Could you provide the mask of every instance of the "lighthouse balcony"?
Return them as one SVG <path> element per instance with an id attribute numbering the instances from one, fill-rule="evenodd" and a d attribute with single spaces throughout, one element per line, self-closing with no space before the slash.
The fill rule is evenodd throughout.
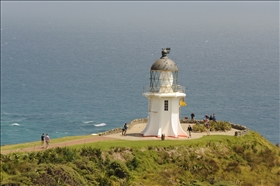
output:
<path id="1" fill-rule="evenodd" d="M 185 87 L 180 85 L 176 85 L 178 86 L 162 86 L 160 87 L 156 86 L 158 87 L 144 86 L 143 89 L 143 94 L 146 93 L 173 93 L 177 92 L 181 93 L 185 93 Z"/>

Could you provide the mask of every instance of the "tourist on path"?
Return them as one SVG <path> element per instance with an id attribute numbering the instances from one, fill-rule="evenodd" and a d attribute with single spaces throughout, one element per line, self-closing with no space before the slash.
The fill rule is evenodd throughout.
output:
<path id="1" fill-rule="evenodd" d="M 194 121 L 195 115 L 192 111 L 191 116 L 191 121 Z"/>
<path id="2" fill-rule="evenodd" d="M 210 135 L 210 125 L 208 121 L 205 126 L 206 126 L 206 131 L 207 135 Z"/>
<path id="3" fill-rule="evenodd" d="M 44 134 L 45 133 L 42 133 L 41 138 L 41 144 L 42 148 L 44 144 L 44 137 L 45 139 Z"/>
<path id="4" fill-rule="evenodd" d="M 192 127 L 189 125 L 187 129 L 187 130 L 189 133 L 189 138 L 191 138 Z"/>
<path id="5" fill-rule="evenodd" d="M 46 148 L 47 150 L 49 145 L 50 139 L 50 138 L 48 134 L 46 134 L 45 140 L 46 144 Z"/>
<path id="6" fill-rule="evenodd" d="M 126 136 L 127 129 L 128 127 L 127 128 L 127 123 L 125 123 L 122 130 L 122 135 Z"/>

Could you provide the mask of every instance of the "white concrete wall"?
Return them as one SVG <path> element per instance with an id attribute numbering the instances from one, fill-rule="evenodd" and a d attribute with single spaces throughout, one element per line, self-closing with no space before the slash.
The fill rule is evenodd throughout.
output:
<path id="1" fill-rule="evenodd" d="M 145 94 L 145 96 L 152 101 L 148 101 L 151 105 L 148 106 L 149 110 L 148 117 L 149 115 L 148 122 L 146 126 L 146 128 L 140 133 L 144 136 L 155 136 L 160 137 L 163 133 L 166 136 L 176 137 L 181 136 L 187 136 L 187 135 L 183 130 L 181 127 L 180 123 L 179 114 L 179 102 L 180 98 L 185 97 L 185 93 L 173 94 L 175 93 L 164 94 L 165 96 L 161 94 Z M 164 111 L 164 100 L 168 100 L 168 111 Z"/>

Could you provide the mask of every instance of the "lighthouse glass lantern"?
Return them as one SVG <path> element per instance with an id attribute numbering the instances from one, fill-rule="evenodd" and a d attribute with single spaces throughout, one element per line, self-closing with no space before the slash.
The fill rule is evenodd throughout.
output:
<path id="1" fill-rule="evenodd" d="M 150 72 L 150 86 L 151 92 L 166 92 L 164 93 L 172 92 L 176 92 L 178 89 L 178 69 L 175 63 L 167 57 L 167 53 L 168 55 L 170 51 L 170 47 L 162 50 L 162 57 L 155 62 L 152 66 Z"/>
<path id="2" fill-rule="evenodd" d="M 179 136 L 187 136 L 181 127 L 179 117 L 180 101 L 184 100 L 185 96 L 186 96 L 184 87 L 178 84 L 178 68 L 174 61 L 168 58 L 167 54 L 169 54 L 171 49 L 170 48 L 162 49 L 162 54 L 161 58 L 155 61 L 151 67 L 150 72 L 150 86 L 145 88 L 144 89 L 143 96 L 148 97 L 148 122 L 145 129 L 140 133 L 144 136 L 155 136 L 159 137 L 163 134 L 166 136 L 178 137 Z"/>

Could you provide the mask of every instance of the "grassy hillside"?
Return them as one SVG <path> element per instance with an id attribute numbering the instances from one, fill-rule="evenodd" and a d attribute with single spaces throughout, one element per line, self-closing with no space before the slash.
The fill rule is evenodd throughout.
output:
<path id="1" fill-rule="evenodd" d="M 165 185 L 169 186 L 176 185 L 238 185 L 255 186 L 260 185 L 273 186 L 280 185 L 280 152 L 279 148 L 272 144 L 256 132 L 250 132 L 248 135 L 236 137 L 232 136 L 206 136 L 197 140 L 177 141 L 172 140 L 158 141 L 123 141 L 121 140 L 97 142 L 78 146 L 48 149 L 39 152 L 21 153 L 14 153 L 5 155 L 1 155 L 1 185 L 76 185 L 102 185 L 106 186 L 115 185 L 157 185 L 161 186 Z"/>

